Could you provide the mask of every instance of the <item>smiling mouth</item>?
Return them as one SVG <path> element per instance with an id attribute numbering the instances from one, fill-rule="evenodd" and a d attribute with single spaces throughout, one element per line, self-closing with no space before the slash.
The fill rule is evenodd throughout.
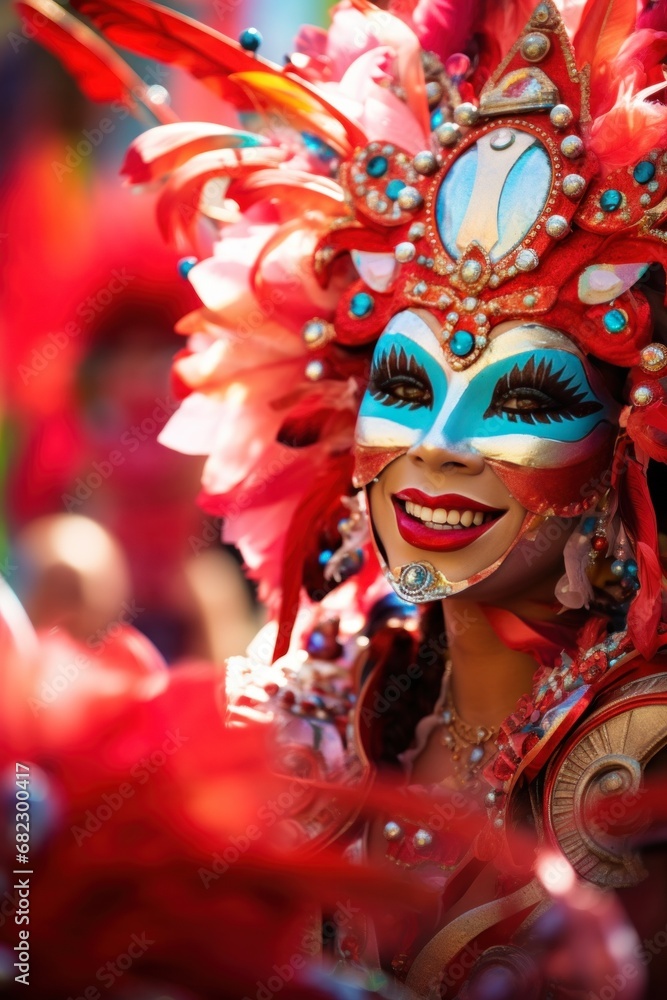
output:
<path id="1" fill-rule="evenodd" d="M 463 548 L 482 536 L 506 513 L 505 509 L 494 508 L 458 494 L 448 494 L 440 496 L 430 496 L 420 491 L 409 489 L 392 496 L 399 533 L 404 540 L 415 547 L 433 551 L 453 551 Z"/>

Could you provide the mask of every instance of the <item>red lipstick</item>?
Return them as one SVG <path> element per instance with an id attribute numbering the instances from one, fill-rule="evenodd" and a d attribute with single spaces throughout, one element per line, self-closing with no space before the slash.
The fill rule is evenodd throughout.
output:
<path id="1" fill-rule="evenodd" d="M 448 552 L 462 549 L 485 534 L 507 510 L 495 508 L 474 499 L 457 494 L 447 494 L 436 496 L 426 494 L 416 489 L 408 489 L 392 496 L 396 517 L 398 530 L 404 540 L 415 547 L 429 551 Z M 463 511 L 481 512 L 486 515 L 494 515 L 485 518 L 482 524 L 465 527 L 436 528 L 430 527 L 418 517 L 408 513 L 406 509 L 407 502 L 434 509 L 440 508 L 448 510 L 455 509 Z"/>

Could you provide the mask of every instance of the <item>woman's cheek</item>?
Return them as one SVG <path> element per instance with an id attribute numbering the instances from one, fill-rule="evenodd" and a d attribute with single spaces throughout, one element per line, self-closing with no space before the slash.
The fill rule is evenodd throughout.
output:
<path id="1" fill-rule="evenodd" d="M 508 491 L 530 513 L 573 517 L 592 507 L 610 486 L 610 470 L 616 436 L 615 428 L 610 427 L 598 436 L 595 448 L 571 464 L 556 465 L 545 468 L 526 466 L 495 459 L 487 459 L 488 464 L 503 483 Z"/>

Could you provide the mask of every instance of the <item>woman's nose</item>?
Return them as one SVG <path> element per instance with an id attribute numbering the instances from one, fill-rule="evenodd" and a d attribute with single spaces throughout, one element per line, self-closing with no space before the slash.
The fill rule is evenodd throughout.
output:
<path id="1" fill-rule="evenodd" d="M 467 475 L 478 475 L 484 470 L 484 457 L 475 451 L 462 445 L 453 445 L 443 440 L 434 440 L 430 434 L 417 443 L 407 453 L 410 460 L 419 467 L 422 474 L 427 473 L 435 486 L 440 477 L 451 476 L 452 473 Z"/>

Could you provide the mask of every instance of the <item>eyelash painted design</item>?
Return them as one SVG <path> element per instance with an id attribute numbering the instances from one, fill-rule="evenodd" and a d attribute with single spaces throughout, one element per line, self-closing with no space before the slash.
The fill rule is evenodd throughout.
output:
<path id="1" fill-rule="evenodd" d="M 575 376 L 564 377 L 566 367 L 554 372 L 554 362 L 543 359 L 536 365 L 533 357 L 521 368 L 517 364 L 497 382 L 488 408 L 484 414 L 484 418 L 501 415 L 513 422 L 519 420 L 527 424 L 560 422 L 590 415 L 604 409 L 600 403 L 587 397 L 587 392 L 574 382 Z"/>
<path id="2" fill-rule="evenodd" d="M 379 358 L 373 362 L 369 383 L 369 391 L 374 399 L 383 404 L 399 407 L 407 407 L 412 410 L 422 407 L 432 407 L 433 391 L 430 380 L 424 368 L 414 356 L 408 355 L 403 347 L 398 348 L 394 345 Z"/>

